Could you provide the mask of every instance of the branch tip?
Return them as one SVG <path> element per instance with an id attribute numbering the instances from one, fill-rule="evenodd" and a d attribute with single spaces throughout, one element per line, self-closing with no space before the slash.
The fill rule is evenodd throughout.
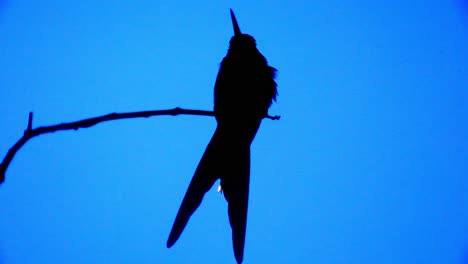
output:
<path id="1" fill-rule="evenodd" d="M 31 131 L 32 129 L 33 113 L 34 112 L 29 112 L 28 120 L 27 131 Z"/>
<path id="2" fill-rule="evenodd" d="M 269 115 L 265 117 L 271 120 L 280 120 L 281 116 L 275 115 L 277 116 L 269 116 Z"/>

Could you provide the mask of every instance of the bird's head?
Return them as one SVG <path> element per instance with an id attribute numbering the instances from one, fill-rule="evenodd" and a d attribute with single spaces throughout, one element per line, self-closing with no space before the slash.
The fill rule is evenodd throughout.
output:
<path id="1" fill-rule="evenodd" d="M 242 50 L 255 49 L 256 51 L 256 43 L 255 39 L 251 36 L 250 35 L 241 33 L 241 31 L 236 18 L 231 8 L 230 11 L 234 32 L 234 36 L 231 38 L 230 43 L 230 48 L 233 49 L 238 49 Z"/>

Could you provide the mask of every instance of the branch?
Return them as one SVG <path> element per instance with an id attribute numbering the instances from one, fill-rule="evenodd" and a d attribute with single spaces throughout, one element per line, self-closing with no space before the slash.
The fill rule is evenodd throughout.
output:
<path id="1" fill-rule="evenodd" d="M 0 185 L 4 182 L 6 170 L 18 151 L 26 142 L 35 137 L 43 134 L 52 133 L 57 131 L 70 130 L 77 130 L 81 128 L 88 128 L 100 123 L 114 120 L 134 118 L 146 118 L 154 116 L 169 115 L 175 116 L 178 115 L 188 115 L 211 116 L 215 115 L 213 111 L 197 110 L 184 109 L 177 107 L 173 109 L 146 111 L 122 113 L 112 113 L 105 115 L 81 120 L 73 122 L 65 123 L 49 126 L 44 126 L 33 129 L 32 128 L 33 113 L 31 111 L 29 114 L 27 126 L 23 136 L 9 149 L 0 166 Z M 266 118 L 273 120 L 279 120 L 281 116 L 266 116 Z"/>

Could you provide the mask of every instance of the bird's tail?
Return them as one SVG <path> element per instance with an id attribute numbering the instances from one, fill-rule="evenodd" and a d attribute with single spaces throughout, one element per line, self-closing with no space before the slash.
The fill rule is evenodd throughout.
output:
<path id="1" fill-rule="evenodd" d="M 215 182 L 220 178 L 224 195 L 228 203 L 228 210 L 229 220 L 232 230 L 233 249 L 237 262 L 241 263 L 243 259 L 245 240 L 248 205 L 250 173 L 250 145 L 253 137 L 259 126 L 259 121 L 256 126 L 245 128 L 230 127 L 226 129 L 218 126 L 200 161 L 181 204 L 168 239 L 167 244 L 168 248 L 172 247 L 181 235 L 191 216 L 200 205 L 206 192 L 210 190 Z M 245 131 L 249 132 L 249 130 L 254 132 L 248 133 L 242 133 Z"/>
<path id="2" fill-rule="evenodd" d="M 173 246 L 180 236 L 188 222 L 191 216 L 199 206 L 201 203 L 205 193 L 210 189 L 219 177 L 219 165 L 220 148 L 222 148 L 222 140 L 218 129 L 217 128 L 207 147 L 200 161 L 184 197 L 176 217 L 167 241 L 167 247 L 169 248 Z"/>
<path id="3" fill-rule="evenodd" d="M 228 203 L 228 211 L 229 221 L 232 231 L 232 238 L 234 254 L 237 261 L 237 263 L 242 263 L 244 252 L 248 204 L 249 192 L 250 170 L 250 146 L 247 144 L 240 144 L 240 146 L 232 147 L 228 155 L 230 163 L 229 169 L 225 171 L 221 180 L 221 184 L 223 188 L 224 195 Z"/>

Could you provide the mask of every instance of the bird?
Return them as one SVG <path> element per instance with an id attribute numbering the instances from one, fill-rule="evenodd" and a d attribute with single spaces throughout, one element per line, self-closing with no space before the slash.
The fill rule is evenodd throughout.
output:
<path id="1" fill-rule="evenodd" d="M 202 156 L 189 185 L 175 219 L 167 241 L 167 248 L 172 247 L 180 237 L 191 216 L 200 205 L 206 192 L 210 190 L 216 181 L 220 179 L 220 188 L 228 204 L 228 217 L 232 232 L 232 238 L 234 255 L 238 264 L 242 263 L 244 256 L 244 252 L 248 206 L 250 173 L 250 148 L 260 126 L 262 119 L 268 115 L 268 110 L 277 96 L 276 69 L 268 65 L 266 58 L 260 53 L 256 46 L 256 40 L 250 35 L 242 33 L 232 8 L 230 13 L 234 31 L 234 35 L 230 39 L 227 54 L 221 61 L 214 87 L 214 113 L 217 123 L 215 131 Z"/>

